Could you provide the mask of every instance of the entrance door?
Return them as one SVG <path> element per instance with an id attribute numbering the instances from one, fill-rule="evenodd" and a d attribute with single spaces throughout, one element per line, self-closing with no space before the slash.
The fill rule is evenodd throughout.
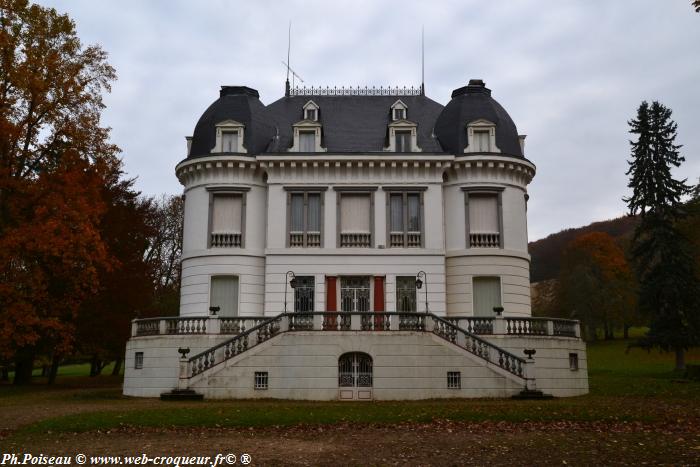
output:
<path id="1" fill-rule="evenodd" d="M 367 354 L 359 352 L 353 352 L 341 355 L 338 364 L 338 370 L 339 398 L 342 400 L 372 400 L 373 371 L 372 358 Z"/>

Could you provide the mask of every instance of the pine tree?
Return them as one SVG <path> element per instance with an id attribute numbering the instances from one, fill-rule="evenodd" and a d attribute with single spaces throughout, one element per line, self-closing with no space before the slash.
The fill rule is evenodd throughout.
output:
<path id="1" fill-rule="evenodd" d="M 665 351 L 673 351 L 676 355 L 676 369 L 683 369 L 685 365 L 685 350 L 700 343 L 700 315 L 698 311 L 700 292 L 689 241 L 678 231 L 677 224 L 684 216 L 682 197 L 691 191 L 685 180 L 676 180 L 671 173 L 672 167 L 679 167 L 684 160 L 679 151 L 681 146 L 675 144 L 677 125 L 671 118 L 671 110 L 655 101 L 650 105 L 643 101 L 637 112 L 637 118 L 629 122 L 630 133 L 638 135 L 637 140 L 631 142 L 632 156 L 627 173 L 630 178 L 629 186 L 633 195 L 625 199 L 631 214 L 640 214 L 641 221 L 635 232 L 632 247 L 632 252 L 639 278 L 640 292 L 639 302 L 643 310 L 650 318 L 650 329 L 642 344 L 647 347 L 655 347 Z"/>

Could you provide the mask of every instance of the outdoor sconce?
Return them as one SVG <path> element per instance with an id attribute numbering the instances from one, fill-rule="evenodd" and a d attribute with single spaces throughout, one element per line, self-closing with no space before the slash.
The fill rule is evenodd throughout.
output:
<path id="1" fill-rule="evenodd" d="M 285 275 L 285 283 L 284 306 L 284 312 L 287 313 L 287 288 L 288 282 L 291 287 L 290 288 L 295 289 L 297 285 L 297 282 L 296 277 L 293 271 L 288 271 Z M 291 276 L 291 281 L 290 279 Z"/>
<path id="2" fill-rule="evenodd" d="M 429 313 L 428 302 L 428 292 L 427 273 L 421 270 L 417 273 L 415 285 L 417 289 L 421 289 L 424 283 L 425 285 L 425 313 Z"/>

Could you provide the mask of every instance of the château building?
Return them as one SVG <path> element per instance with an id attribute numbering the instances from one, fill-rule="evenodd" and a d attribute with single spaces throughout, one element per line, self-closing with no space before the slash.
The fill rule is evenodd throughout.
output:
<path id="1" fill-rule="evenodd" d="M 531 317 L 527 217 L 528 186 L 535 174 L 535 165 L 525 157 L 525 135 L 519 135 L 512 119 L 480 79 L 454 90 L 445 107 L 427 97 L 422 88 L 286 88 L 285 97 L 264 106 L 256 90 L 241 86 L 222 86 L 219 98 L 202 114 L 187 142 L 187 155 L 174 169 L 185 193 L 180 317 L 134 320 L 126 352 L 125 395 L 153 397 L 174 389 L 193 391 L 208 398 L 399 399 L 462 397 L 505 397 L 536 389 L 557 396 L 581 395 L 588 391 L 585 345 L 576 321 Z"/>

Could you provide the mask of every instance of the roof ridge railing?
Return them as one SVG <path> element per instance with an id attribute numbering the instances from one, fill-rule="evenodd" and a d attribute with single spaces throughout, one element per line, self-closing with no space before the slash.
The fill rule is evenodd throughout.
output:
<path id="1" fill-rule="evenodd" d="M 347 87 L 343 86 L 339 87 L 321 86 L 316 87 L 312 86 L 309 87 L 304 86 L 300 87 L 291 87 L 289 96 L 331 96 L 335 97 L 340 96 L 418 96 L 423 94 L 422 87 L 406 86 L 371 87 L 367 86 Z"/>

